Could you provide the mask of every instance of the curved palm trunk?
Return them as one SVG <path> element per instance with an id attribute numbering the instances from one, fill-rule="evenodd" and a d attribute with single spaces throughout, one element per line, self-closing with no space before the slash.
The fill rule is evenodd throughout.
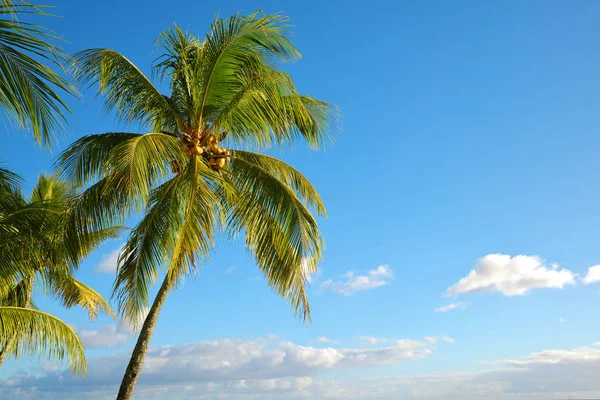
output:
<path id="1" fill-rule="evenodd" d="M 16 337 L 9 339 L 5 344 L 4 342 L 0 351 L 0 367 L 2 366 L 9 351 L 14 345 L 16 341 Z M 21 307 L 28 308 L 30 304 L 33 290 L 34 277 L 32 274 L 29 278 L 29 285 L 27 291 L 27 295 Z"/>
<path id="2" fill-rule="evenodd" d="M 141 329 L 139 336 L 123 378 L 116 400 L 129 400 L 132 396 L 143 365 L 144 359 L 150 343 L 158 318 L 160 312 L 172 285 L 172 279 L 167 275 L 162 284 Z"/>

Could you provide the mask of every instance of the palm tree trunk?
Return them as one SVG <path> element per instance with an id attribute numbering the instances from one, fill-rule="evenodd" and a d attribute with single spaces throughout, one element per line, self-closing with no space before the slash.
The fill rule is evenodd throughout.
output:
<path id="1" fill-rule="evenodd" d="M 2 344 L 2 348 L 0 351 L 0 367 L 2 366 L 5 359 L 9 351 L 14 345 L 16 341 L 16 337 L 12 337 Z M 29 285 L 27 290 L 27 294 L 22 305 L 19 305 L 24 308 L 28 308 L 30 304 L 33 290 L 34 279 L 34 275 L 30 275 L 29 280 Z"/>
<path id="2" fill-rule="evenodd" d="M 145 320 L 141 330 L 139 336 L 123 378 L 116 400 L 129 400 L 132 396 L 143 365 L 144 359 L 150 343 L 158 318 L 160 312 L 172 285 L 172 279 L 167 274 L 158 292 L 150 310 Z"/>

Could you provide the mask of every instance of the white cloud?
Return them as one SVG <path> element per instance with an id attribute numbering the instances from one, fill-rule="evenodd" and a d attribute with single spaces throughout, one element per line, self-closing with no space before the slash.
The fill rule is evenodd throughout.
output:
<path id="1" fill-rule="evenodd" d="M 589 268 L 587 273 L 583 280 L 584 285 L 585 284 L 589 284 L 593 283 L 600 282 L 600 265 L 596 265 Z"/>
<path id="2" fill-rule="evenodd" d="M 563 288 L 567 285 L 575 285 L 575 274 L 568 269 L 561 269 L 555 264 L 549 268 L 543 265 L 542 261 L 539 257 L 520 255 L 512 257 L 508 255 L 498 254 L 490 254 L 478 260 L 474 269 L 469 274 L 447 290 L 447 295 L 455 295 L 476 292 L 498 292 L 507 296 L 522 295 L 535 288 Z"/>
<path id="3" fill-rule="evenodd" d="M 299 345 L 286 341 L 276 341 L 265 338 L 259 338 L 252 340 L 222 339 L 150 348 L 147 354 L 138 387 L 141 391 L 135 393 L 145 399 L 143 387 L 178 387 L 193 386 L 204 392 L 224 390 L 231 392 L 302 390 L 312 385 L 313 377 L 322 372 L 346 369 L 397 365 L 403 362 L 427 358 L 432 352 L 431 344 L 425 340 L 397 339 L 387 346 L 367 349 L 357 348 L 319 348 Z M 26 390 L 35 387 L 42 392 L 54 392 L 58 389 L 68 390 L 71 398 L 90 398 L 82 393 L 95 393 L 99 390 L 116 390 L 130 353 L 126 352 L 107 356 L 88 358 L 88 370 L 84 381 L 67 373 L 47 371 L 45 377 L 38 374 L 14 377 L 11 388 L 16 387 Z M 0 379 L 0 398 L 4 399 L 2 390 L 7 387 L 6 382 Z M 42 399 L 50 397 L 37 393 Z M 191 387 L 186 392 L 197 390 Z M 163 398 L 171 398 L 163 393 Z"/>
<path id="4" fill-rule="evenodd" d="M 411 352 L 426 350 L 426 341 L 405 340 L 393 346 L 374 349 L 317 349 L 284 342 L 275 343 L 260 338 L 254 340 L 224 339 L 180 345 L 151 348 L 139 382 L 136 388 L 136 396 L 145 399 L 227 399 L 231 400 L 322 399 L 391 400 L 400 399 L 421 400 L 538 400 L 565 398 L 600 398 L 600 349 L 585 347 L 568 350 L 546 350 L 515 359 L 495 361 L 489 364 L 495 369 L 473 373 L 450 372 L 403 376 L 362 374 L 336 380 L 317 377 L 318 373 L 345 368 L 392 365 L 398 362 L 426 357 L 429 353 L 411 354 Z M 0 397 L 4 400 L 29 399 L 70 400 L 83 398 L 95 400 L 114 398 L 128 354 L 88 358 L 88 375 L 84 380 L 59 371 L 48 371 L 44 374 L 19 372 L 0 380 Z"/>
<path id="5" fill-rule="evenodd" d="M 108 348 L 120 346 L 128 341 L 132 338 L 129 334 L 122 332 L 115 324 L 101 326 L 103 327 L 97 330 L 78 330 L 77 333 L 84 348 L 88 349 L 95 348 Z"/>
<path id="6" fill-rule="evenodd" d="M 234 272 L 235 267 L 232 266 L 228 268 L 225 271 L 226 274 L 228 275 L 232 274 L 233 270 Z"/>
<path id="7" fill-rule="evenodd" d="M 49 373 L 58 371 L 59 369 L 59 365 L 53 362 L 48 360 L 43 363 L 41 368 L 43 372 Z"/>
<path id="8" fill-rule="evenodd" d="M 391 269 L 388 265 L 381 265 L 374 269 L 370 269 L 365 275 L 358 275 L 351 271 L 347 272 L 342 279 L 336 281 L 331 279 L 327 280 L 321 284 L 321 290 L 331 290 L 332 292 L 344 295 L 349 296 L 358 291 L 362 291 L 376 288 L 388 285 L 393 279 L 393 273 Z"/>
<path id="9" fill-rule="evenodd" d="M 318 337 L 311 341 L 314 343 L 333 344 L 337 344 L 341 343 L 339 341 L 330 339 L 325 336 L 322 336 Z"/>
<path id="10" fill-rule="evenodd" d="M 108 253 L 103 255 L 100 261 L 95 268 L 94 271 L 101 273 L 112 274 L 116 274 L 117 268 L 118 257 L 122 250 L 122 246 Z"/>
<path id="11" fill-rule="evenodd" d="M 428 343 L 433 345 L 437 343 L 437 339 L 433 337 L 426 337 L 424 338 L 427 343 L 428 341 Z"/>
<path id="12" fill-rule="evenodd" d="M 458 302 L 454 302 L 449 304 L 441 306 L 435 309 L 436 312 L 446 312 L 458 309 L 464 309 L 468 307 L 469 303 Z"/>
<path id="13" fill-rule="evenodd" d="M 363 346 L 372 346 L 390 343 L 392 340 L 388 338 L 377 337 L 369 336 L 357 336 L 356 339 L 362 347 Z"/>
<path id="14" fill-rule="evenodd" d="M 451 344 L 455 343 L 455 340 L 454 339 L 447 336 L 443 336 L 442 335 L 441 340 L 447 343 Z"/>
<path id="15" fill-rule="evenodd" d="M 491 364 L 500 364 L 512 366 L 541 365 L 546 364 L 570 363 L 600 361 L 600 349 L 588 347 L 582 347 L 571 350 L 546 350 L 530 354 L 530 355 L 517 359 L 485 362 Z"/>

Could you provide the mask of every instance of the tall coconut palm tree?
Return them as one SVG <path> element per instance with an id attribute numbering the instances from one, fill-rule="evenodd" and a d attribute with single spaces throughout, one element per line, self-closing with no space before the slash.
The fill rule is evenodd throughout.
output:
<path id="1" fill-rule="evenodd" d="M 62 65 L 70 58 L 54 43 L 61 38 L 42 26 L 22 21 L 32 14 L 50 16 L 44 11 L 48 7 L 34 5 L 22 0 L 0 0 L 0 105 L 6 117 L 21 128 L 32 131 L 35 141 L 49 148 L 57 133 L 63 131 L 66 123 L 65 115 L 71 112 L 60 94 L 77 95 L 77 91 L 58 71 L 63 70 Z"/>
<path id="2" fill-rule="evenodd" d="M 83 137 L 61 154 L 57 163 L 60 171 L 79 185 L 91 185 L 80 199 L 80 212 L 91 217 L 89 223 L 99 228 L 119 221 L 133 211 L 144 215 L 132 231 L 121 255 L 113 295 L 123 318 L 135 322 L 147 312 L 117 397 L 121 400 L 131 398 L 161 309 L 170 290 L 179 285 L 207 260 L 212 249 L 215 235 L 222 231 L 234 237 L 243 234 L 247 246 L 272 289 L 288 300 L 293 311 L 305 319 L 309 318 L 310 310 L 305 288 L 307 274 L 313 271 L 322 254 L 323 240 L 311 209 L 324 216 L 325 209 L 314 187 L 293 167 L 271 156 L 251 151 L 301 140 L 316 149 L 322 145 L 335 119 L 335 108 L 329 104 L 299 93 L 289 75 L 277 68 L 279 62 L 297 60 L 301 56 L 287 36 L 287 19 L 279 15 L 267 15 L 257 12 L 247 16 L 236 15 L 227 19 L 216 19 L 204 40 L 175 27 L 161 34 L 157 41 L 163 52 L 154 65 L 155 76 L 170 82 L 170 94 L 162 94 L 146 75 L 123 55 L 109 49 L 89 49 L 75 55 L 74 75 L 85 85 L 98 85 L 107 107 L 122 121 L 141 124 L 149 133 L 107 133 Z M 166 275 L 148 312 L 148 290 L 157 282 L 161 269 Z"/>
<path id="3" fill-rule="evenodd" d="M 55 177 L 41 176 L 28 202 L 16 187 L 17 177 L 6 170 L 0 170 L 0 239 L 0 259 L 4 260 L 0 266 L 0 334 L 0 366 L 8 355 L 20 356 L 22 352 L 39 351 L 60 359 L 68 355 L 73 371 L 80 374 L 85 373 L 85 360 L 80 343 L 72 329 L 55 317 L 39 311 L 32 300 L 33 286 L 38 286 L 61 302 L 67 308 L 78 305 L 88 310 L 90 318 L 95 318 L 99 311 L 115 315 L 106 301 L 96 291 L 74 278 L 73 273 L 82 259 L 106 239 L 116 237 L 119 228 L 111 228 L 87 233 L 68 230 L 71 217 L 71 203 L 76 197 L 75 189 Z M 78 236 L 77 246 L 71 243 L 73 234 Z"/>

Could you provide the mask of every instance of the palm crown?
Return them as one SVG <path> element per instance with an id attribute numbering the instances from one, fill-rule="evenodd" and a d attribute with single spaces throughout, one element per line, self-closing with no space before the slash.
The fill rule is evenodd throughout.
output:
<path id="1" fill-rule="evenodd" d="M 119 265 L 113 293 L 122 316 L 134 326 L 143 320 L 143 324 L 117 398 L 122 400 L 131 398 L 161 308 L 170 289 L 180 283 L 209 257 L 216 233 L 223 231 L 232 236 L 244 234 L 246 245 L 273 289 L 288 300 L 293 310 L 305 319 L 309 318 L 310 310 L 305 290 L 306 274 L 312 273 L 322 253 L 323 240 L 311 209 L 324 216 L 325 209 L 314 187 L 297 170 L 277 159 L 248 149 L 263 149 L 272 145 L 282 145 L 301 139 L 314 149 L 322 145 L 334 120 L 335 109 L 327 103 L 299 94 L 291 78 L 277 68 L 276 63 L 296 60 L 300 55 L 286 35 L 288 26 L 285 18 L 278 15 L 268 16 L 257 13 L 247 16 L 236 15 L 225 20 L 216 19 L 204 41 L 176 27 L 165 32 L 156 40 L 163 52 L 154 65 L 154 75 L 170 83 L 170 95 L 162 94 L 140 70 L 121 54 L 107 49 L 89 49 L 75 55 L 74 75 L 85 85 L 98 85 L 108 110 L 114 111 L 118 119 L 146 127 L 150 133 L 109 133 L 83 137 L 60 155 L 58 169 L 78 185 L 91 185 L 78 200 L 74 220 L 81 231 L 101 229 L 121 221 L 132 212 L 144 213 L 139 223 L 132 231 L 119 257 Z M 148 310 L 148 288 L 157 281 L 161 267 L 167 273 L 152 305 Z"/>
<path id="2" fill-rule="evenodd" d="M 216 230 L 222 228 L 233 235 L 244 232 L 246 243 L 271 285 L 279 294 L 288 298 L 294 310 L 308 318 L 309 308 L 304 288 L 306 272 L 311 272 L 321 255 L 323 243 L 317 224 L 308 206 L 323 216 L 325 209 L 315 189 L 297 170 L 275 158 L 255 152 L 223 149 L 222 142 L 232 146 L 261 148 L 302 138 L 315 148 L 322 144 L 333 121 L 334 108 L 329 104 L 298 93 L 290 77 L 276 68 L 276 60 L 293 61 L 301 56 L 285 36 L 287 29 L 285 17 L 254 14 L 215 21 L 204 41 L 175 27 L 157 38 L 164 52 L 154 67 L 155 75 L 169 80 L 171 92 L 169 96 L 160 93 L 147 77 L 123 55 L 107 49 L 91 49 L 76 54 L 75 75 L 84 84 L 98 84 L 106 105 L 119 119 L 149 127 L 151 134 L 111 133 L 82 137 L 60 156 L 59 168 L 78 184 L 93 184 L 80 199 L 82 211 L 91 210 L 92 223 L 100 226 L 119 220 L 133 211 L 144 211 L 145 215 L 132 232 L 121 256 L 115 291 L 120 310 L 126 318 L 136 321 L 148 304 L 148 287 L 157 280 L 159 267 L 166 266 L 169 279 L 179 282 L 209 255 Z"/>

